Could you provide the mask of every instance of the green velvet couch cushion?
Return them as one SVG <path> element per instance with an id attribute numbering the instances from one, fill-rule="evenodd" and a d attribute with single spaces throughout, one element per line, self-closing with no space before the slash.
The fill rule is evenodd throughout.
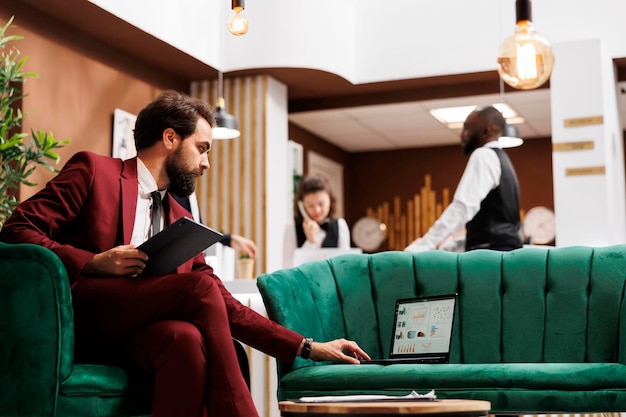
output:
<path id="1" fill-rule="evenodd" d="M 549 363 L 535 364 L 517 363 L 512 364 L 489 364 L 395 365 L 391 366 L 373 365 L 342 365 L 312 366 L 300 368 L 288 374 L 282 379 L 279 400 L 292 399 L 307 396 L 365 394 L 405 395 L 414 390 L 422 394 L 434 389 L 438 398 L 463 398 L 486 399 L 496 406 L 507 405 L 504 409 L 492 408 L 492 411 L 528 413 L 548 409 L 555 411 L 569 412 L 575 404 L 578 412 L 595 412 L 600 400 L 604 410 L 621 411 L 626 404 L 626 364 L 587 364 Z M 581 397 L 572 402 L 576 396 Z"/>
<path id="2" fill-rule="evenodd" d="M 318 340 L 329 340 L 339 337 L 355 340 L 373 357 L 387 357 L 391 336 L 395 299 L 451 293 L 459 293 L 451 345 L 450 365 L 410 365 L 406 368 L 368 366 L 346 367 L 296 359 L 293 364 L 279 363 L 279 399 L 310 395 L 324 395 L 339 393 L 377 392 L 436 389 L 440 397 L 478 398 L 492 401 L 493 410 L 500 412 L 569 412 L 626 410 L 624 378 L 626 313 L 623 303 L 626 278 L 626 244 L 606 247 L 525 248 L 509 252 L 482 250 L 459 254 L 441 251 L 416 253 L 396 252 L 342 256 L 260 276 L 257 283 L 270 317 L 289 328 Z"/>
<path id="3" fill-rule="evenodd" d="M 119 396 L 125 393 L 150 393 L 152 389 L 152 382 L 149 377 L 138 374 L 131 374 L 125 369 L 115 366 L 88 364 L 76 364 L 70 378 L 63 382 L 61 386 L 61 394 L 70 397 L 75 397 L 97 395 L 105 397 Z"/>
<path id="4" fill-rule="evenodd" d="M 69 378 L 61 384 L 59 399 L 58 413 L 62 416 L 135 416 L 149 414 L 151 403 L 152 382 L 149 377 L 138 374 L 131 374 L 125 369 L 113 366 L 85 364 L 76 364 Z"/>

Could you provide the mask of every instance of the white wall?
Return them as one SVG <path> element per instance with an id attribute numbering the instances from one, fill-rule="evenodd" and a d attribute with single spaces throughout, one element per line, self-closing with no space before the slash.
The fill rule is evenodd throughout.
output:
<path id="1" fill-rule="evenodd" d="M 494 70 L 496 66 L 495 57 L 500 44 L 513 30 L 515 23 L 515 0 L 414 0 L 394 4 L 383 0 L 281 0 L 247 1 L 245 13 L 250 23 L 249 33 L 241 37 L 232 36 L 227 32 L 226 23 L 231 13 L 229 0 L 179 0 L 175 2 L 163 0 L 137 0 L 130 2 L 115 0 L 89 0 L 92 2 L 214 67 L 226 72 L 243 68 L 266 67 L 295 67 L 314 68 L 335 73 L 354 83 L 360 83 Z M 538 32 L 554 43 L 575 40 L 602 39 L 612 57 L 626 57 L 626 38 L 623 34 L 623 18 L 626 14 L 626 0 L 597 0 L 592 3 L 581 0 L 535 0 L 532 4 L 534 22 Z"/>
<path id="2" fill-rule="evenodd" d="M 265 99 L 266 130 L 265 135 L 266 174 L 264 187 L 259 189 L 265 190 L 266 239 L 263 246 L 266 251 L 266 272 L 273 272 L 283 267 L 283 235 L 286 225 L 291 217 L 291 202 L 288 198 L 291 182 L 287 174 L 288 146 L 287 93 L 287 86 L 268 76 L 267 92 Z"/>
<path id="3" fill-rule="evenodd" d="M 225 33 L 218 30 L 220 20 L 226 17 L 230 9 L 230 1 L 224 0 L 219 1 L 211 0 L 178 0 L 174 1 L 162 0 L 136 0 L 130 1 L 108 0 L 88 0 L 92 3 L 184 52 L 217 69 L 222 59 L 221 54 L 222 39 L 217 35 Z"/>
<path id="4" fill-rule="evenodd" d="M 618 117 L 614 67 L 603 43 L 599 40 L 561 42 L 555 45 L 555 55 L 561 57 L 555 66 L 551 81 L 552 142 L 555 146 L 590 142 L 594 145 L 591 149 L 554 150 L 552 159 L 557 246 L 585 245 L 592 246 L 602 246 L 626 242 L 624 170 L 622 135 Z M 604 122 L 571 127 L 565 125 L 564 120 L 589 118 L 602 115 Z M 572 170 L 578 170 L 579 175 L 572 175 Z"/>

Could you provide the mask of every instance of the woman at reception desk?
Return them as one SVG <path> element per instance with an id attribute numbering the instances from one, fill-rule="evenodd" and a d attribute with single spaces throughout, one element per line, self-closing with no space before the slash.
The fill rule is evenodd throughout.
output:
<path id="1" fill-rule="evenodd" d="M 318 258 L 324 258 L 339 251 L 325 251 L 319 249 L 332 248 L 350 251 L 350 230 L 344 218 L 334 218 L 336 204 L 335 197 L 326 179 L 318 175 L 304 177 L 299 183 L 294 203 L 294 222 L 289 224 L 285 233 L 284 256 L 284 268 L 300 265 L 304 259 L 311 260 Z"/>

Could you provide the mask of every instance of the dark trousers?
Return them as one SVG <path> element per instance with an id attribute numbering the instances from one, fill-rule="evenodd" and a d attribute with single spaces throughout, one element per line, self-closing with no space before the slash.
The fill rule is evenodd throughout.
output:
<path id="1" fill-rule="evenodd" d="M 154 376 L 152 417 L 201 417 L 206 409 L 207 416 L 253 417 L 258 415 L 245 381 L 239 369 L 238 359 L 232 339 L 224 300 L 218 287 L 211 278 L 199 273 L 190 273 L 148 277 L 122 278 L 83 278 L 72 288 L 75 317 L 76 353 L 77 359 L 98 360 L 105 362 L 119 362 L 123 365 L 138 368 Z"/>

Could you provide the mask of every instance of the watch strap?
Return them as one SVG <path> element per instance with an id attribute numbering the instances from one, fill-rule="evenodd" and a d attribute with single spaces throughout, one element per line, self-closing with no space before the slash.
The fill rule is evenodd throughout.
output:
<path id="1" fill-rule="evenodd" d="M 304 343 L 301 350 L 300 356 L 304 359 L 309 359 L 310 356 L 313 339 L 309 337 L 308 337 L 304 339 Z"/>

